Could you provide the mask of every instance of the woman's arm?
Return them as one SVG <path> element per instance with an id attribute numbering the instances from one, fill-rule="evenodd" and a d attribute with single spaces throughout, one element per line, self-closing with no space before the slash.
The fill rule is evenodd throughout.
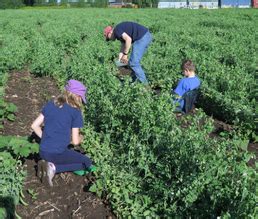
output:
<path id="1" fill-rule="evenodd" d="M 33 130 L 37 135 L 37 136 L 41 138 L 42 136 L 42 130 L 41 125 L 42 125 L 44 121 L 44 117 L 43 114 L 40 114 L 32 124 L 31 127 Z"/>
<path id="2" fill-rule="evenodd" d="M 74 145 L 80 145 L 78 144 L 82 143 L 83 139 L 83 137 L 84 136 L 80 135 L 80 129 L 78 128 L 72 128 L 72 142 L 70 142 Z"/>

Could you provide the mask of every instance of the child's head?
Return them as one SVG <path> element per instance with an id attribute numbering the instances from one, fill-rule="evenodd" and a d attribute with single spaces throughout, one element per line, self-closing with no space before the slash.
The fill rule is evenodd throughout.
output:
<path id="1" fill-rule="evenodd" d="M 87 89 L 81 82 L 72 79 L 68 81 L 65 87 L 65 90 L 63 94 L 56 99 L 55 104 L 59 106 L 63 105 L 65 102 L 73 107 L 80 109 L 82 106 L 82 102 L 86 103 L 86 97 Z"/>
<path id="2" fill-rule="evenodd" d="M 195 74 L 195 66 L 191 60 L 189 59 L 184 61 L 183 60 L 181 67 L 183 74 L 187 77 L 193 74 Z"/>

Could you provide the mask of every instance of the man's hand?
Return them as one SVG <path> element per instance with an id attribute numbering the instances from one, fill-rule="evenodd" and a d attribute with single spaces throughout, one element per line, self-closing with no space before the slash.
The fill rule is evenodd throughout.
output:
<path id="1" fill-rule="evenodd" d="M 121 63 L 122 56 L 123 58 L 123 53 L 121 52 L 120 51 L 118 58 L 118 59 Z"/>
<path id="2" fill-rule="evenodd" d="M 121 62 L 127 64 L 128 64 L 128 56 L 127 55 L 123 55 L 121 59 Z"/>

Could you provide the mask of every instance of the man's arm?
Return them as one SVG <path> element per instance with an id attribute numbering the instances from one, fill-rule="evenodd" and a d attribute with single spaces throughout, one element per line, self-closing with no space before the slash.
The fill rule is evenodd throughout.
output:
<path id="1" fill-rule="evenodd" d="M 119 56 L 119 62 L 121 60 L 124 54 L 123 54 L 125 46 L 125 43 L 123 42 L 121 42 L 121 46 Z"/>
<path id="2" fill-rule="evenodd" d="M 124 40 L 125 41 L 123 46 L 123 50 L 122 51 L 122 46 L 120 51 L 119 58 L 121 59 L 118 60 L 122 60 L 125 63 L 129 62 L 128 61 L 128 54 L 131 47 L 132 42 L 132 38 L 127 34 L 124 32 L 122 35 L 122 37 Z M 121 58 L 120 58 L 120 54 L 121 54 Z"/>
<path id="3" fill-rule="evenodd" d="M 129 35 L 124 32 L 122 35 L 122 39 L 123 38 L 125 42 L 124 51 L 123 50 L 124 55 L 129 53 L 130 48 L 132 43 L 132 39 Z"/>

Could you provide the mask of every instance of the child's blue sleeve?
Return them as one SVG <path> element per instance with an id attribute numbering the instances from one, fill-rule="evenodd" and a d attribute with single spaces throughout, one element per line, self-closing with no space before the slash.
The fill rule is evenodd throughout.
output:
<path id="1" fill-rule="evenodd" d="M 184 108 L 183 107 L 184 101 L 185 100 L 181 99 L 181 97 L 184 93 L 184 88 L 183 90 L 184 85 L 183 80 L 182 78 L 178 83 L 178 84 L 175 90 L 171 90 L 173 96 L 172 99 L 173 104 L 175 104 L 177 109 L 179 108 L 180 109 Z"/>
<path id="2" fill-rule="evenodd" d="M 184 84 L 184 80 L 182 79 L 181 79 L 178 84 L 175 90 L 174 89 L 174 93 L 175 93 L 180 96 L 184 96 L 183 95 L 185 92 Z"/>
<path id="3" fill-rule="evenodd" d="M 72 128 L 82 128 L 83 126 L 83 121 L 82 112 L 78 110 L 78 111 L 75 112 L 77 113 L 74 113 L 72 124 Z"/>

